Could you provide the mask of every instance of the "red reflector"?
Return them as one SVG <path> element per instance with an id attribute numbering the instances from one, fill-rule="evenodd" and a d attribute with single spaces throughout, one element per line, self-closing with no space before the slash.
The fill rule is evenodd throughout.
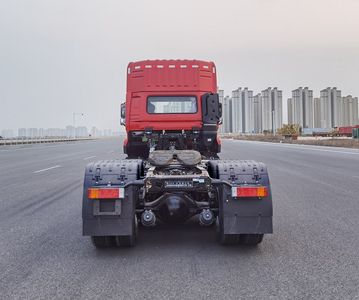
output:
<path id="1" fill-rule="evenodd" d="M 91 199 L 115 199 L 124 198 L 124 188 L 89 188 L 88 191 L 88 198 Z"/>
<path id="2" fill-rule="evenodd" d="M 232 187 L 232 197 L 239 197 L 237 198 L 246 197 L 267 197 L 268 195 L 268 191 L 267 187 L 263 186 L 241 186 L 239 187 Z"/>

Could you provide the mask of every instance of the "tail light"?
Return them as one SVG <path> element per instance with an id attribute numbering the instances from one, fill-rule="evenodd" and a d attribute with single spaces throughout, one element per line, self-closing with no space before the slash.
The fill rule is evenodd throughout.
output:
<path id="1" fill-rule="evenodd" d="M 240 186 L 238 187 L 232 187 L 232 197 L 240 198 L 255 197 L 267 197 L 268 195 L 268 188 L 265 186 Z"/>
<path id="2" fill-rule="evenodd" d="M 124 198 L 124 188 L 89 188 L 88 191 L 88 199 L 120 199 Z"/>

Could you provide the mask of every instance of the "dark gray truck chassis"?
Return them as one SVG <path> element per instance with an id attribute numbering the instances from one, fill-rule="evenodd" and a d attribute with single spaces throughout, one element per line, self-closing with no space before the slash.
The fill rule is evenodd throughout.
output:
<path id="1" fill-rule="evenodd" d="M 225 245 L 235 244 L 258 245 L 262 240 L 264 234 L 272 233 L 272 199 L 269 179 L 266 166 L 261 162 L 238 160 L 203 160 L 199 152 L 192 150 L 162 150 L 151 153 L 148 160 L 134 159 L 101 161 L 89 164 L 86 168 L 85 174 L 83 200 L 83 235 L 90 236 L 95 246 L 99 248 L 115 246 L 134 246 L 137 238 L 138 225 L 149 226 L 154 226 L 158 220 L 166 223 L 183 222 L 197 214 L 199 223 L 204 226 L 210 226 L 216 223 L 218 241 Z M 102 197 L 97 191 L 107 190 L 110 194 L 118 189 L 119 193 L 115 195 Z"/>

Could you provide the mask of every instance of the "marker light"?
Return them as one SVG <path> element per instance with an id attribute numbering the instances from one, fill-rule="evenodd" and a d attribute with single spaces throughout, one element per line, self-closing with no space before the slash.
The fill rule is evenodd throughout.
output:
<path id="1" fill-rule="evenodd" d="M 232 187 L 232 197 L 240 198 L 249 197 L 267 197 L 268 195 L 268 188 L 265 186 L 240 186 L 238 187 Z"/>
<path id="2" fill-rule="evenodd" d="M 89 188 L 88 191 L 88 199 L 117 199 L 124 198 L 124 188 Z"/>

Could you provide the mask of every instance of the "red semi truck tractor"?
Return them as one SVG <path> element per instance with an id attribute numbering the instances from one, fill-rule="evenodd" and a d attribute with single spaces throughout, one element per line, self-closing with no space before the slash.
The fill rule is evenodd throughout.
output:
<path id="1" fill-rule="evenodd" d="M 217 156 L 221 149 L 220 139 L 217 134 L 222 119 L 222 107 L 217 93 L 216 68 L 214 63 L 200 60 L 148 60 L 129 63 L 127 70 L 127 89 L 126 102 L 121 105 L 121 124 L 126 127 L 127 137 L 124 143 L 124 150 L 128 159 L 99 161 L 86 166 L 83 199 L 83 234 L 91 237 L 95 246 L 100 248 L 114 246 L 135 246 L 139 225 L 153 227 L 159 222 L 166 223 L 180 223 L 196 217 L 200 226 L 208 226 L 216 225 L 218 240 L 222 244 L 237 244 L 258 245 L 262 240 L 264 234 L 272 233 L 272 201 L 270 185 L 267 169 L 263 163 L 250 160 L 222 160 Z"/>

